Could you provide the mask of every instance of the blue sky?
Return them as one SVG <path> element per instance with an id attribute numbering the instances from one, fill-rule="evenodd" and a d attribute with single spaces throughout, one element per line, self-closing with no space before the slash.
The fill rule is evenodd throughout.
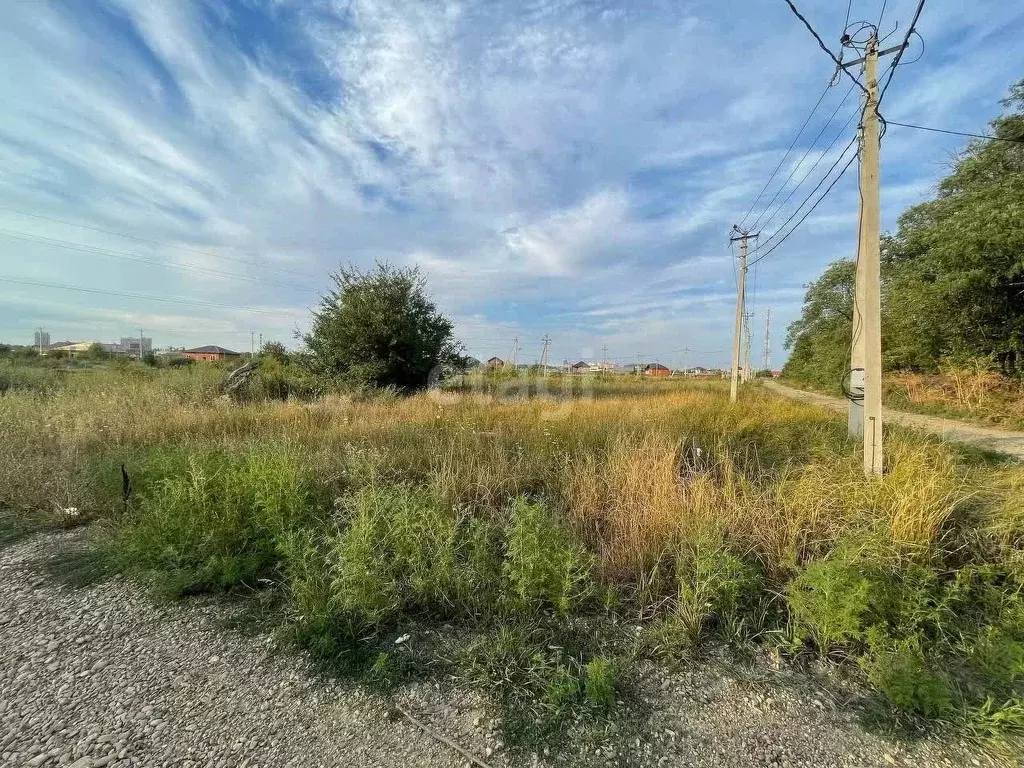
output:
<path id="1" fill-rule="evenodd" d="M 518 333 L 524 361 L 537 358 L 544 333 L 552 336 L 552 360 L 608 357 L 682 362 L 724 365 L 728 361 L 734 309 L 734 275 L 727 240 L 792 140 L 832 73 L 831 64 L 781 0 L 633 0 L 629 2 L 444 2 L 389 0 L 61 0 L 10 0 L 0 30 L 0 274 L 22 282 L 0 282 L 0 340 L 28 342 L 39 325 L 59 339 L 115 339 L 145 329 L 158 346 L 215 344 L 248 350 L 251 331 L 289 343 L 339 263 L 421 265 L 434 296 L 474 355 L 507 357 Z M 921 61 L 900 69 L 882 110 L 890 119 L 966 131 L 984 130 L 1011 83 L 1024 76 L 1024 5 L 1006 0 L 930 0 L 918 26 L 926 44 Z M 833 260 L 853 253 L 856 222 L 855 173 L 850 173 L 799 231 L 750 275 L 754 360 L 760 360 L 766 309 L 773 308 L 773 365 L 782 364 L 784 327 L 797 316 L 805 284 Z M 892 228 L 901 210 L 928 197 L 962 140 L 892 127 L 883 146 L 883 227 Z M 805 172 L 855 113 L 856 97 L 842 81 L 831 90 L 779 177 Z M 835 49 L 847 11 L 841 0 L 805 0 L 799 5 Z M 905 28 L 915 1 L 889 0 L 882 29 Z M 852 18 L 876 19 L 882 2 L 853 0 Z M 186 298 L 180 305 L 125 295 Z M 66 291 L 39 283 L 74 285 L 97 293 Z M 830 166 L 843 138 L 816 169 Z"/>

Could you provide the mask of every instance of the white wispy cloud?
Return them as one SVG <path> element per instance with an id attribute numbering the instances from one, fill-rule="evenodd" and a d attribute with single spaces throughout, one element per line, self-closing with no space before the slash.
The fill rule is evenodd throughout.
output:
<path id="1" fill-rule="evenodd" d="M 132 298 L 25 287 L 0 305 L 0 335 L 17 341 L 45 321 L 57 336 L 151 326 L 158 343 L 219 343 L 262 329 L 267 336 L 289 337 L 339 262 L 367 266 L 378 260 L 420 265 L 441 307 L 452 313 L 474 353 L 505 350 L 516 334 L 536 345 L 543 332 L 555 334 L 558 355 L 576 357 L 607 344 L 625 354 L 728 346 L 733 278 L 725 236 L 751 204 L 831 74 L 828 61 L 782 3 L 652 0 L 530 0 L 521 4 L 457 0 L 179 1 L 84 0 L 71 4 L 20 3 L 5 11 L 0 57 L 0 225 L 30 239 L 0 238 L 1 274 L 93 288 L 266 309 L 278 315 L 167 304 L 167 313 Z M 1015 77 L 1024 15 L 1012 2 L 933 0 L 921 21 L 928 48 L 920 63 L 901 67 L 884 109 L 895 118 L 976 130 L 998 112 L 997 100 Z M 801 286 L 852 245 L 856 188 L 846 180 L 759 273 L 760 299 L 777 303 L 778 339 L 798 308 Z M 885 140 L 885 226 L 934 184 L 952 140 L 892 129 Z M 810 141 L 846 91 L 838 85 L 780 173 L 797 178 L 820 157 L 819 174 L 843 144 L 822 158 L 820 152 L 846 115 L 843 110 L 815 148 Z M 845 9 L 825 0 L 808 0 L 804 9 L 830 41 L 837 39 Z M 54 238 L 184 268 L 166 269 L 53 244 Z M 141 237 L 146 242 L 19 215 L 23 211 Z M 887 17 L 904 21 L 909 8 L 889 7 Z M 261 279 L 261 283 L 210 274 L 210 270 Z M 869 2 L 860 11 L 874 18 L 881 2 Z"/>

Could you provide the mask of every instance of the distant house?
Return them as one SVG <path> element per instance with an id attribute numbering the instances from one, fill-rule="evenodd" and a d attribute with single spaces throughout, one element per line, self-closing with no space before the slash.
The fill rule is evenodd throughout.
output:
<path id="1" fill-rule="evenodd" d="M 584 361 L 578 361 L 578 362 L 570 366 L 570 371 L 577 374 L 589 372 L 591 369 L 591 364 Z"/>
<path id="2" fill-rule="evenodd" d="M 659 363 L 650 363 L 645 365 L 644 365 L 642 370 L 644 375 L 651 376 L 670 376 L 671 372 L 669 368 Z"/>
<path id="3" fill-rule="evenodd" d="M 505 362 L 501 358 L 497 357 L 492 357 L 486 361 L 484 365 L 485 369 L 490 370 L 495 370 L 503 368 L 505 366 Z"/>
<path id="4" fill-rule="evenodd" d="M 196 348 L 185 350 L 180 354 L 185 358 L 203 362 L 225 360 L 231 360 L 240 358 L 241 354 L 216 345 L 207 345 Z"/>

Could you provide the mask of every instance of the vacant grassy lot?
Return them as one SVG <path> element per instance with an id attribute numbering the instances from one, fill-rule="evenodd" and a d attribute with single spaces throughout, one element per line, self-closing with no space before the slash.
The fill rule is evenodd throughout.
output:
<path id="1" fill-rule="evenodd" d="M 889 436 L 887 476 L 869 483 L 840 421 L 831 414 L 752 389 L 732 408 L 722 385 L 614 379 L 568 386 L 561 396 L 530 397 L 526 388 L 499 381 L 404 399 L 331 396 L 311 402 L 229 404 L 216 397 L 222 372 L 208 367 L 156 371 L 139 366 L 117 371 L 5 373 L 10 384 L 0 402 L 0 508 L 5 509 L 0 538 L 39 528 L 100 520 L 97 547 L 108 561 L 172 594 L 252 589 L 254 602 L 279 596 L 288 635 L 336 668 L 359 671 L 386 685 L 433 664 L 493 691 L 496 700 L 528 722 L 554 728 L 567 713 L 602 716 L 628 683 L 630 665 L 641 656 L 681 660 L 710 642 L 767 651 L 796 660 L 816 655 L 836 660 L 877 690 L 887 707 L 916 723 L 926 718 L 1012 747 L 1024 729 L 1024 470 L 972 462 L 949 447 L 898 430 Z M 445 622 L 464 642 L 446 649 L 441 660 L 415 660 L 378 641 L 409 623 Z"/>

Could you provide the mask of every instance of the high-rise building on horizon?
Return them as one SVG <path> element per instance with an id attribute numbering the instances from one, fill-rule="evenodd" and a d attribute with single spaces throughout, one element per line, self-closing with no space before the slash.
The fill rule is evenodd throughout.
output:
<path id="1" fill-rule="evenodd" d="M 152 353 L 152 337 L 122 337 L 118 349 L 118 353 L 133 356 L 140 356 Z"/>

